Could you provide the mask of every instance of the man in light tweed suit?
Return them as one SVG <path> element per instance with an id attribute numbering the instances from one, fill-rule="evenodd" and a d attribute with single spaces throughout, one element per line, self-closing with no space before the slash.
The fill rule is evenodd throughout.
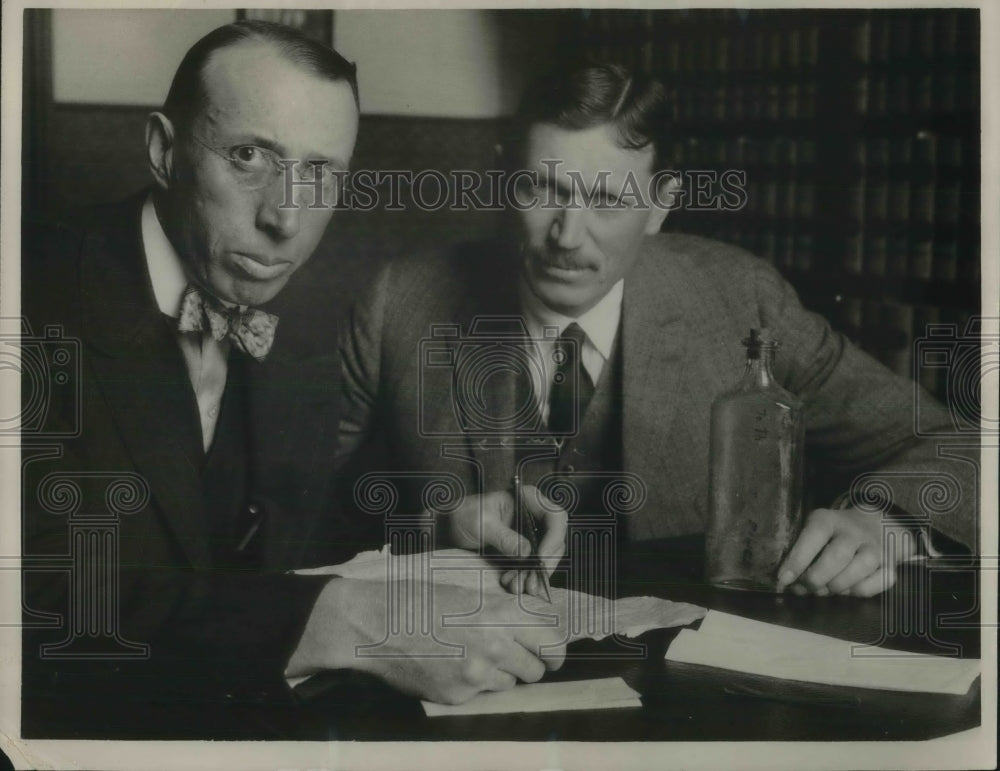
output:
<path id="1" fill-rule="evenodd" d="M 645 504 L 619 521 L 619 536 L 632 541 L 705 532 L 708 503 L 710 406 L 716 397 L 735 383 L 746 355 L 739 343 L 749 328 L 768 327 L 781 344 L 774 370 L 778 381 L 805 402 L 808 452 L 821 469 L 847 484 L 863 472 L 879 472 L 892 481 L 892 517 L 923 516 L 917 493 L 929 476 L 950 473 L 959 482 L 955 506 L 929 514 L 934 537 L 976 549 L 976 484 L 973 464 L 939 458 L 935 444 L 914 436 L 914 384 L 896 376 L 832 330 L 824 319 L 802 308 L 793 290 L 771 266 L 735 247 L 698 237 L 659 233 L 677 186 L 659 145 L 667 117 L 663 87 L 616 66 L 595 66 L 538 82 L 524 97 L 509 155 L 521 173 L 515 201 L 518 222 L 512 239 L 389 264 L 358 301 L 342 338 L 345 396 L 339 454 L 348 456 L 378 425 L 386 437 L 382 468 L 411 474 L 455 474 L 470 496 L 439 525 L 454 544 L 474 548 L 483 543 L 509 555 L 517 552 L 520 537 L 512 528 L 511 480 L 516 466 L 529 485 L 563 478 L 574 491 L 557 502 L 585 511 L 600 506 L 598 481 L 613 473 L 643 480 Z M 841 506 L 812 510 L 779 575 L 779 585 L 801 593 L 872 595 L 893 583 L 895 563 L 930 545 L 907 537 L 912 548 L 884 551 L 884 517 Z M 574 392 L 588 396 L 576 419 L 566 422 L 558 363 L 517 376 L 518 365 L 498 359 L 480 368 L 469 364 L 505 335 L 531 337 L 540 362 L 550 361 L 558 339 L 572 339 L 582 365 Z M 541 552 L 550 568 L 566 550 L 567 512 L 545 505 Z M 920 426 L 949 425 L 948 411 L 928 397 L 919 399 Z M 428 504 L 412 489 L 401 503 L 418 511 Z M 601 180 L 605 183 L 585 199 L 579 180 Z M 456 372 L 464 363 L 471 372 L 465 393 Z M 525 451 L 540 456 L 537 462 L 517 466 Z M 650 194 L 638 202 L 635 190 Z"/>

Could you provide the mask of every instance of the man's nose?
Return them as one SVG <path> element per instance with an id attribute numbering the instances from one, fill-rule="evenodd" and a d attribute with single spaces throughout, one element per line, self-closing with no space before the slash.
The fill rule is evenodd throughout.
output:
<path id="1" fill-rule="evenodd" d="M 571 204 L 562 208 L 555 217 L 550 231 L 550 238 L 562 249 L 574 249 L 582 245 L 585 228 L 586 208 L 577 205 Z"/>
<path id="2" fill-rule="evenodd" d="M 285 240 L 291 238 L 297 234 L 300 226 L 301 206 L 297 196 L 293 196 L 290 200 L 286 200 L 284 190 L 281 185 L 274 184 L 261 190 L 256 223 L 257 227 L 278 240 Z"/>

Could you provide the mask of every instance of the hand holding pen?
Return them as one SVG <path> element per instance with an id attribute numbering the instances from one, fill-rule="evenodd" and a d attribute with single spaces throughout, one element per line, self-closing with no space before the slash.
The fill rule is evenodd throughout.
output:
<path id="1" fill-rule="evenodd" d="M 564 550 L 565 526 L 566 520 L 564 512 L 551 505 L 534 511 L 530 501 L 526 494 L 519 475 L 515 474 L 512 481 L 512 493 L 514 509 L 514 525 L 518 532 L 526 538 L 530 548 L 529 563 L 533 566 L 527 569 L 507 571 L 501 578 L 502 585 L 513 593 L 524 592 L 544 598 L 547 602 L 552 603 L 548 574 L 545 557 L 556 563 Z M 536 503 L 540 503 L 541 494 L 534 488 L 530 488 Z M 543 518 L 547 526 L 544 534 L 539 522 Z M 552 553 L 552 546 L 557 546 L 556 553 Z"/>
<path id="2" fill-rule="evenodd" d="M 546 497 L 534 485 L 522 484 L 518 478 L 517 484 L 505 490 L 497 490 L 480 495 L 468 495 L 455 509 L 440 516 L 453 545 L 479 553 L 499 553 L 507 564 L 529 564 L 529 570 L 513 568 L 503 573 L 500 584 L 511 593 L 527 592 L 545 599 L 545 592 L 538 571 L 544 569 L 545 581 L 565 553 L 568 516 L 566 512 Z M 530 515 L 534 527 L 523 527 L 527 524 L 525 514 Z M 524 562 L 525 557 L 533 558 L 534 564 Z"/>

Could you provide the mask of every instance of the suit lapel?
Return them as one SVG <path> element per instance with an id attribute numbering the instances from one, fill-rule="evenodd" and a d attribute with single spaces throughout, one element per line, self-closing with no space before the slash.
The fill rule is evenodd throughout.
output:
<path id="1" fill-rule="evenodd" d="M 635 268 L 626 281 L 623 303 L 623 452 L 624 470 L 636 473 L 645 480 L 656 480 L 663 474 L 662 465 L 671 454 L 666 447 L 671 440 L 669 430 L 678 401 L 681 375 L 684 368 L 690 334 L 682 311 L 686 302 L 681 285 L 662 276 L 670 271 L 669 255 L 658 254 L 651 248 L 653 239 L 647 239 Z M 655 501 L 651 501 L 630 520 L 632 538 L 650 537 L 653 533 L 652 518 Z"/>
<path id="2" fill-rule="evenodd" d="M 90 365 L 122 439 L 137 469 L 150 486 L 151 494 L 188 559 L 194 566 L 208 566 L 210 562 L 200 476 L 201 442 L 196 403 L 179 346 L 169 324 L 156 307 L 143 256 L 140 228 L 141 197 L 121 213 L 122 229 L 93 236 L 84 244 L 81 279 L 85 337 L 89 343 Z"/>

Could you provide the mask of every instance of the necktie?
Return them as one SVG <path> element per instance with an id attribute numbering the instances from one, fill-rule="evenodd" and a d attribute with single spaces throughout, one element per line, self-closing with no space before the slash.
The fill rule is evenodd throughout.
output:
<path id="1" fill-rule="evenodd" d="M 213 338 L 220 342 L 227 338 L 239 348 L 259 361 L 266 357 L 273 343 L 278 317 L 258 309 L 247 308 L 241 311 L 239 307 L 227 307 L 216 298 L 194 286 L 189 286 L 183 298 L 177 328 L 181 333 L 210 331 Z"/>
<path id="2" fill-rule="evenodd" d="M 551 433 L 558 435 L 575 435 L 578 431 L 587 406 L 594 391 L 594 386 L 587 371 L 582 366 L 581 355 L 586 335 L 580 326 L 574 322 L 569 325 L 556 341 L 556 348 L 558 365 L 554 376 L 549 398 L 549 428 Z"/>

